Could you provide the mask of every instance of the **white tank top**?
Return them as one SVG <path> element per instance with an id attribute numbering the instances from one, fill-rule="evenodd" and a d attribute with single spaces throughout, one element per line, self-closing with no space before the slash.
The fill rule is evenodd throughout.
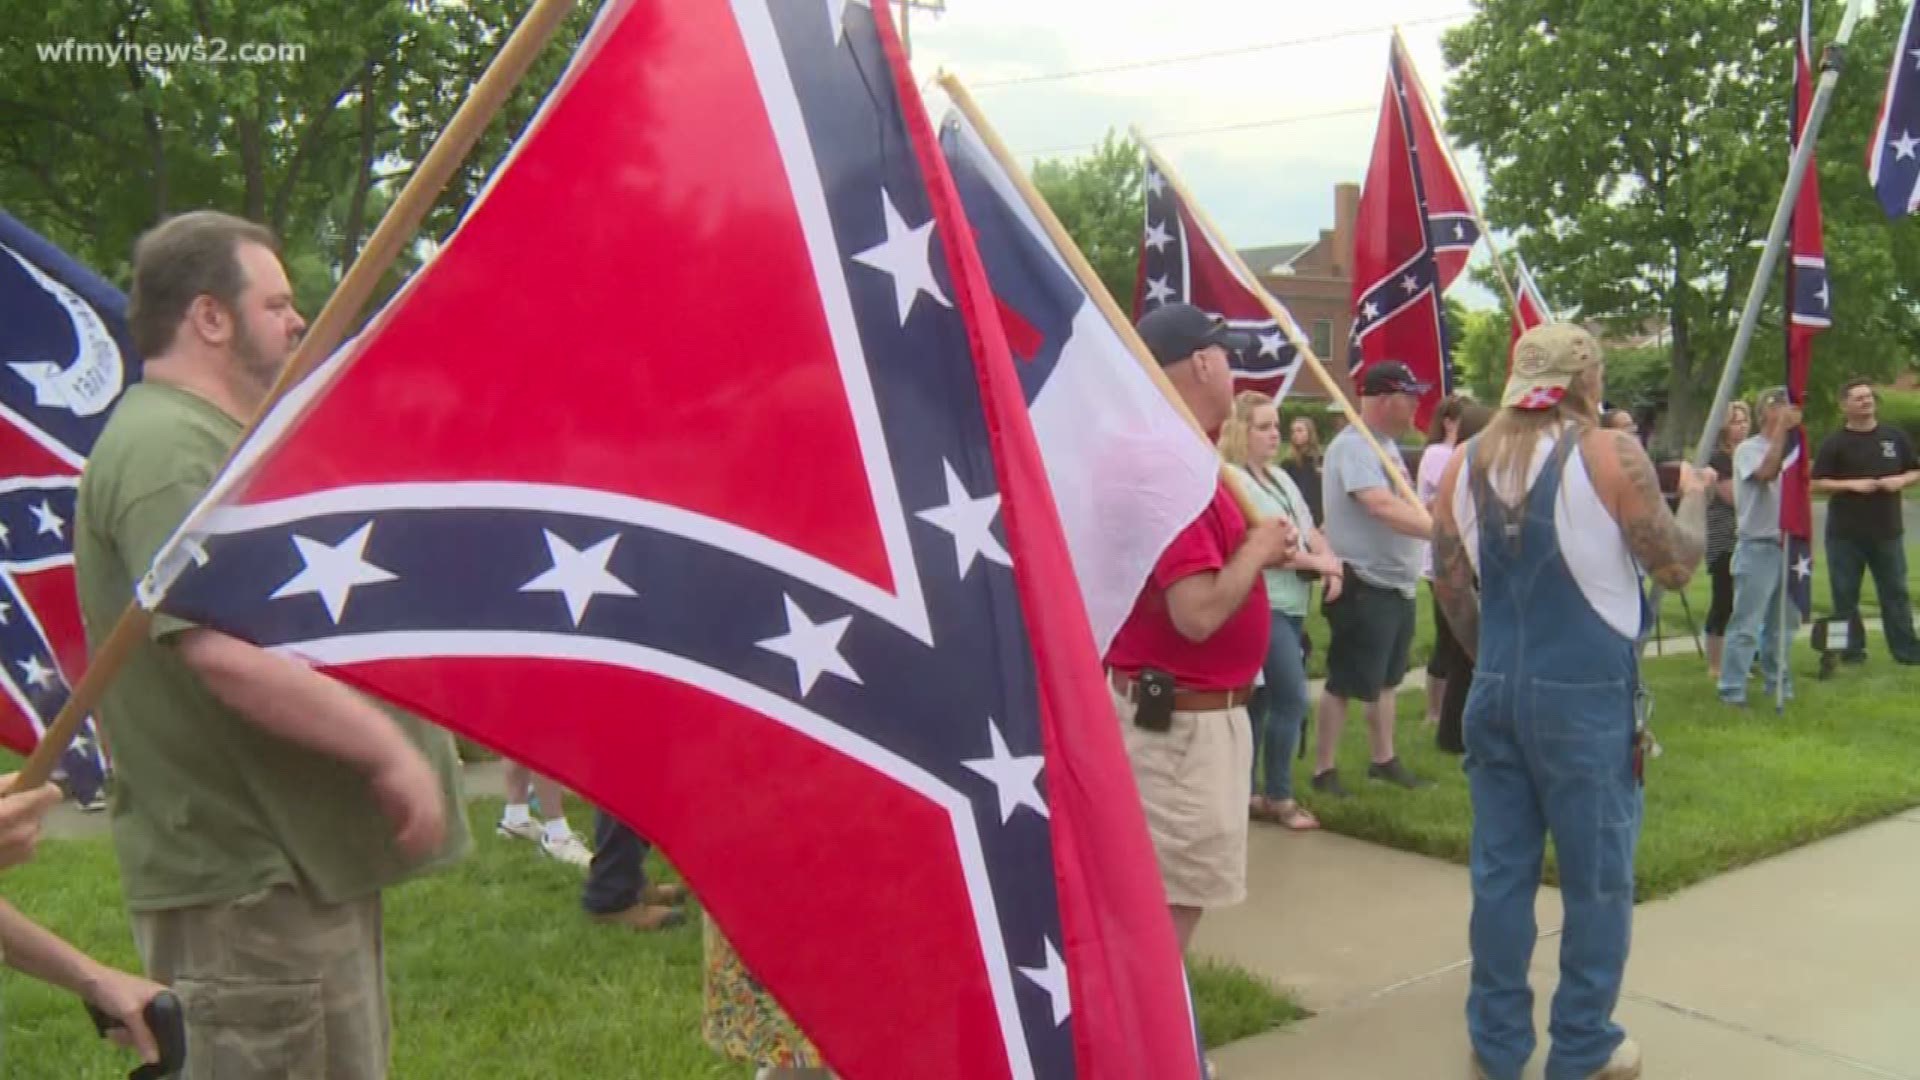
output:
<path id="1" fill-rule="evenodd" d="M 1639 636 L 1642 614 L 1639 569 L 1615 520 L 1592 484 L 1579 445 L 1568 454 L 1555 510 L 1555 523 L 1564 562 L 1593 610 L 1613 629 L 1630 640 Z M 1469 560 L 1478 574 L 1480 551 L 1479 515 L 1469 475 L 1475 464 L 1469 457 L 1455 486 L 1452 509 Z M 1543 434 L 1527 472 L 1527 487 L 1530 491 L 1554 449 L 1559 433 Z M 1520 495 L 1496 486 L 1496 493 L 1510 506 Z"/>

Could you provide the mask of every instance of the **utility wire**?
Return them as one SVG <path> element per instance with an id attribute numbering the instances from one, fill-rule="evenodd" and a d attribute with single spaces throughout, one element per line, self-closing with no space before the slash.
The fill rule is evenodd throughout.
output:
<path id="1" fill-rule="evenodd" d="M 1463 20 L 1472 16 L 1471 11 L 1453 13 L 1339 31 L 1318 35 L 1167 57 L 1124 62 L 1089 68 L 980 81 L 970 86 L 976 90 L 1059 81 L 1216 59 L 1372 35 L 1390 31 L 1397 26 L 1408 27 Z"/>
<path id="2" fill-rule="evenodd" d="M 1156 141 L 1168 141 L 1182 138 L 1282 126 L 1313 121 L 1368 114 L 1377 110 L 1378 105 L 1364 105 L 1336 110 L 1256 121 L 1245 122 L 1201 128 L 1184 129 L 1147 134 Z M 1028 157 L 1048 156 L 1093 148 L 1101 144 L 1097 141 L 1015 152 L 1017 156 Z"/>

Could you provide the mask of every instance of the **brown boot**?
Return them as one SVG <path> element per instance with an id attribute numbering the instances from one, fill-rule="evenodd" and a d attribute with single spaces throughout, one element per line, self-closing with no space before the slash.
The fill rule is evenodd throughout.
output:
<path id="1" fill-rule="evenodd" d="M 670 929 L 685 924 L 685 914 L 681 909 L 662 905 L 651 905 L 643 902 L 617 912 L 591 914 L 592 920 L 597 924 L 620 926 L 640 932 L 650 932 Z"/>
<path id="2" fill-rule="evenodd" d="M 684 885 L 676 883 L 663 883 L 645 886 L 640 895 L 640 903 L 648 905 L 671 906 L 683 903 L 688 895 L 688 891 Z"/>

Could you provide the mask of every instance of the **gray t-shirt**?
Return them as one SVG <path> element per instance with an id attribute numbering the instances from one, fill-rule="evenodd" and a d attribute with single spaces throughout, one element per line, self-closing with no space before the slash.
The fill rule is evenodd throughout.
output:
<path id="1" fill-rule="evenodd" d="M 1393 488 L 1385 466 L 1354 425 L 1347 426 L 1327 446 L 1324 459 L 1324 532 L 1328 542 L 1364 581 L 1379 587 L 1393 589 L 1409 597 L 1415 596 L 1427 542 L 1397 532 L 1371 516 L 1355 497 L 1355 493 L 1372 488 Z M 1396 444 L 1386 438 L 1378 440 L 1395 458 L 1403 476 L 1409 473 Z"/>
<path id="2" fill-rule="evenodd" d="M 1733 457 L 1735 480 L 1735 506 L 1737 518 L 1737 535 L 1739 539 L 1778 540 L 1781 536 L 1780 523 L 1781 486 L 1778 477 L 1771 481 L 1759 481 L 1752 475 L 1767 456 L 1771 440 L 1765 435 L 1755 435 L 1742 442 L 1735 450 Z"/>

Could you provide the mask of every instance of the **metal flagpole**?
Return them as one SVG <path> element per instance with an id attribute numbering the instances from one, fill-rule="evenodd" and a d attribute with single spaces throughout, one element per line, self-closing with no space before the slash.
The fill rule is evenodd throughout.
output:
<path id="1" fill-rule="evenodd" d="M 1690 460 L 1694 468 L 1704 467 L 1711 456 L 1755 333 L 1771 278 L 1786 244 L 1792 217 L 1822 126 L 1831 106 L 1839 75 L 1844 65 L 1844 51 L 1860 18 L 1863 0 L 1850 0 L 1836 39 L 1822 51 L 1821 73 L 1800 145 L 1792 156 L 1790 167 L 1734 341 L 1732 345 L 1700 437 Z M 1651 601 L 1656 607 L 1662 602 L 1662 589 L 1652 589 Z"/>
<path id="2" fill-rule="evenodd" d="M 1844 61 L 1843 54 L 1860 16 L 1863 0 L 1850 0 L 1836 40 L 1822 52 L 1821 74 L 1800 144 L 1792 158 L 1787 178 L 1735 337 L 1700 438 L 1691 459 L 1695 468 L 1704 466 L 1709 459 L 1753 339 L 1771 279 L 1786 243 L 1793 212 L 1818 140 L 1818 135 L 1829 110 Z"/>
<path id="3" fill-rule="evenodd" d="M 413 239 L 424 217 L 484 131 L 571 10 L 574 0 L 536 0 L 425 155 L 287 362 L 271 390 L 229 454 L 228 464 L 278 401 L 334 351 L 404 245 Z M 59 758 L 136 646 L 145 639 L 153 613 L 136 601 L 130 603 L 99 649 L 95 650 L 81 679 L 18 773 L 7 793 L 29 790 L 46 782 Z"/>

